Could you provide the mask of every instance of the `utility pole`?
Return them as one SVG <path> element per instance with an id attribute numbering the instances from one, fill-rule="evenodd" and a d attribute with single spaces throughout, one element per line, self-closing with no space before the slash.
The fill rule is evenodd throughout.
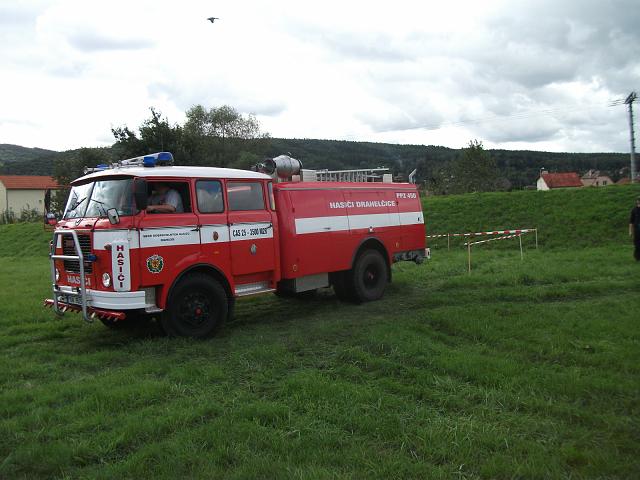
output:
<path id="1" fill-rule="evenodd" d="M 636 177 L 635 158 L 635 143 L 634 130 L 633 107 L 633 103 L 637 97 L 636 92 L 631 92 L 626 99 L 624 103 L 628 105 L 629 113 L 630 137 L 631 146 L 630 153 L 631 171 L 630 175 L 631 183 L 635 181 Z"/>

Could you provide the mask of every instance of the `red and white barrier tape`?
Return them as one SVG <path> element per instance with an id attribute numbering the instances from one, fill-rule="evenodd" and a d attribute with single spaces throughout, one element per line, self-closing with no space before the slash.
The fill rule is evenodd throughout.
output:
<path id="1" fill-rule="evenodd" d="M 509 235 L 501 237 L 493 238 L 490 239 L 473 242 L 468 242 L 464 243 L 465 246 L 469 246 L 486 243 L 499 240 L 504 240 L 519 237 L 523 234 L 519 233 L 517 234 Z"/>
<path id="2" fill-rule="evenodd" d="M 465 233 L 438 234 L 434 235 L 427 235 L 426 238 L 432 238 L 455 237 L 467 237 L 489 235 L 501 235 L 514 234 L 518 235 L 534 231 L 537 229 L 511 229 L 509 230 L 489 231 L 485 232 Z"/>

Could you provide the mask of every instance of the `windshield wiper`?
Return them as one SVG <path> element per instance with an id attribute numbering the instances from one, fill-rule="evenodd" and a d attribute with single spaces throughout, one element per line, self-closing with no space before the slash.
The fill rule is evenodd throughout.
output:
<path id="1" fill-rule="evenodd" d="M 98 204 L 99 206 L 98 208 L 100 212 L 100 216 L 102 217 L 106 217 L 107 215 L 106 211 L 108 210 L 104 207 L 106 207 L 106 203 L 95 199 L 91 197 L 90 202 L 94 202 Z"/>
<path id="2" fill-rule="evenodd" d="M 69 213 L 70 213 L 76 210 L 88 197 L 86 196 L 84 197 L 76 203 L 75 204 L 70 210 Z"/>

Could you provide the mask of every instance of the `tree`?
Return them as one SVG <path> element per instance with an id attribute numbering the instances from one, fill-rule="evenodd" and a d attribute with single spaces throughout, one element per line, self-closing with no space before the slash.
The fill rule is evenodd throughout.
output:
<path id="1" fill-rule="evenodd" d="M 129 129 L 127 126 L 112 128 L 112 132 L 116 140 L 114 147 L 119 158 L 130 158 L 160 151 L 170 151 L 178 158 L 184 158 L 182 154 L 185 150 L 182 138 L 182 127 L 177 124 L 171 125 L 166 117 L 164 119 L 161 113 L 151 106 L 151 117 L 143 121 L 139 129 L 139 136 Z"/>
<path id="2" fill-rule="evenodd" d="M 202 164 L 212 164 L 218 166 L 224 166 L 235 165 L 247 158 L 247 153 L 259 156 L 264 154 L 269 146 L 270 135 L 261 132 L 259 123 L 253 115 L 243 115 L 233 108 L 229 106 L 207 109 L 201 105 L 196 105 L 186 112 L 187 119 L 184 126 L 185 145 L 193 163 Z"/>
<path id="3" fill-rule="evenodd" d="M 453 162 L 451 166 L 451 188 L 450 193 L 461 193 L 474 192 L 493 191 L 505 186 L 504 182 L 497 167 L 496 162 L 488 152 L 484 150 L 482 142 L 475 140 L 471 140 L 466 148 L 462 149 L 461 153 Z"/>
<path id="4" fill-rule="evenodd" d="M 142 122 L 137 134 L 126 126 L 111 128 L 116 141 L 114 148 L 117 158 L 129 158 L 159 151 L 168 151 L 173 153 L 177 164 L 226 166 L 233 165 L 245 165 L 247 158 L 255 156 L 259 158 L 269 149 L 270 135 L 261 132 L 259 123 L 253 115 L 242 115 L 232 107 L 226 106 L 208 109 L 199 104 L 186 111 L 187 120 L 183 126 L 169 123 L 168 119 L 155 109 L 151 108 L 151 117 Z"/>

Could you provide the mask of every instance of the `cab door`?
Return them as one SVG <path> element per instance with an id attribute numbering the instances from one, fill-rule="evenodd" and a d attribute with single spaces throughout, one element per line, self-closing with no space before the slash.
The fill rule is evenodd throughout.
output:
<path id="1" fill-rule="evenodd" d="M 221 271 L 227 278 L 231 277 L 230 271 L 229 230 L 226 208 L 224 200 L 224 190 L 222 181 L 218 179 L 199 179 L 195 181 L 196 191 L 196 200 L 200 225 L 200 238 L 202 261 L 213 265 Z"/>
<path id="2" fill-rule="evenodd" d="M 226 189 L 231 262 L 231 269 L 236 285 L 236 294 L 239 290 L 238 286 L 245 284 L 255 284 L 257 289 L 274 288 L 275 253 L 274 222 L 273 214 L 267 207 L 265 191 L 265 186 L 262 181 L 246 180 L 227 180 Z"/>
<path id="3" fill-rule="evenodd" d="M 158 213 L 142 212 L 139 222 L 139 238 L 142 285 L 160 285 L 169 283 L 175 274 L 190 265 L 197 263 L 200 252 L 199 220 L 192 207 L 190 182 L 184 181 L 167 181 L 162 182 L 168 185 L 180 195 L 183 207 L 181 212 L 165 213 Z M 149 182 L 151 190 L 155 182 Z"/>

